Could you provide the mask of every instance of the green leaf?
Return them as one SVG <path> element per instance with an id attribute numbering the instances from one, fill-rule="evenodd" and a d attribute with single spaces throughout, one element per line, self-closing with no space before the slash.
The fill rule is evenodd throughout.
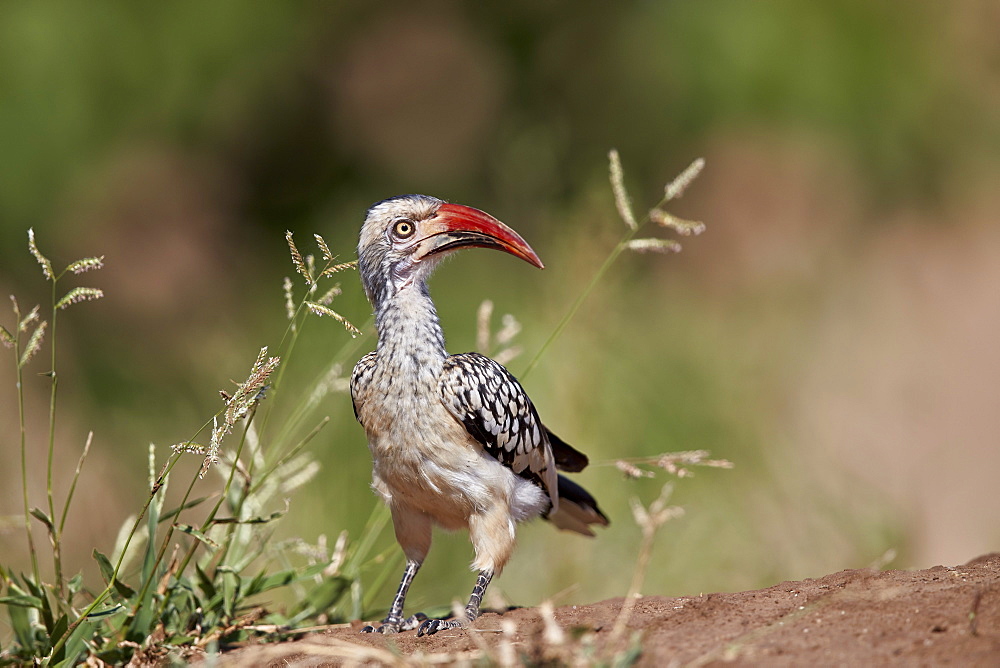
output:
<path id="1" fill-rule="evenodd" d="M 22 573 L 21 578 L 27 588 L 31 593 L 40 598 L 44 598 L 44 590 L 39 586 L 29 577 L 23 574 Z"/>
<path id="2" fill-rule="evenodd" d="M 13 629 L 16 640 L 20 647 L 32 654 L 37 654 L 36 643 L 34 629 L 28 609 L 24 607 L 16 605 L 12 606 L 8 605 L 8 611 L 11 627 Z M 40 608 L 41 602 L 40 600 L 38 607 Z"/>
<path id="3" fill-rule="evenodd" d="M 148 536 L 146 541 L 141 572 L 140 588 L 144 595 L 134 601 L 133 614 L 127 624 L 126 638 L 136 642 L 140 642 L 151 633 L 156 612 L 153 597 L 155 588 L 154 583 L 157 576 L 157 528 L 160 516 L 165 500 L 165 494 L 161 492 L 155 495 L 147 508 L 147 526 Z"/>
<path id="4" fill-rule="evenodd" d="M 115 606 L 102 610 L 93 612 L 87 615 L 87 619 L 99 619 L 125 610 L 124 606 L 120 604 L 116 604 Z"/>
<path id="5" fill-rule="evenodd" d="M 350 579 L 340 576 L 325 579 L 325 580 L 317 586 L 312 588 L 306 598 L 298 607 L 298 612 L 291 620 L 292 624 L 296 624 L 305 619 L 326 612 L 340 601 L 345 592 L 349 591 Z"/>
<path id="6" fill-rule="evenodd" d="M 277 511 L 266 517 L 254 517 L 246 519 L 240 519 L 231 517 L 225 518 L 218 518 L 212 521 L 215 524 L 263 524 L 271 522 L 281 518 L 287 513 L 288 509 L 286 508 L 285 510 Z"/>
<path id="7" fill-rule="evenodd" d="M 110 665 L 125 665 L 131 657 L 132 651 L 117 647 L 113 647 L 109 649 L 95 653 L 94 657 Z"/>
<path id="8" fill-rule="evenodd" d="M 55 529 L 52 519 L 43 511 L 36 507 L 30 509 L 30 514 L 45 525 L 50 535 L 54 535 Z"/>
<path id="9" fill-rule="evenodd" d="M 201 542 L 213 550 L 216 550 L 220 548 L 219 544 L 210 538 L 201 531 L 187 524 L 174 524 L 176 529 L 193 537 Z"/>
<path id="10" fill-rule="evenodd" d="M 100 552 L 95 548 L 92 553 L 93 557 L 97 562 L 102 575 L 106 583 L 110 583 L 114 576 L 114 569 L 107 556 Z"/>
<path id="11" fill-rule="evenodd" d="M 195 507 L 208 499 L 213 498 L 218 495 L 214 494 L 212 495 L 198 498 L 188 502 L 181 506 L 170 510 L 163 514 L 160 518 L 161 523 L 174 517 L 185 510 Z"/>
<path id="12" fill-rule="evenodd" d="M 95 625 L 88 619 L 83 620 L 73 631 L 63 648 L 64 656 L 63 660 L 56 665 L 57 667 L 62 666 L 71 667 L 82 663 L 82 657 L 90 651 L 86 641 L 94 636 Z"/>
<path id="13" fill-rule="evenodd" d="M 291 569 L 268 575 L 263 571 L 251 581 L 246 590 L 246 595 L 251 596 L 272 589 L 290 584 L 296 580 L 296 574 L 295 570 Z"/>
<path id="14" fill-rule="evenodd" d="M 68 629 L 68 617 L 64 614 L 58 618 L 51 629 L 49 634 L 50 644 L 54 644 L 65 634 Z M 65 643 L 61 649 L 50 657 L 50 662 L 60 662 L 65 659 L 66 651 Z"/>
<path id="15" fill-rule="evenodd" d="M 21 579 L 31 593 L 40 600 L 41 605 L 37 608 L 41 614 L 42 620 L 47 631 L 52 628 L 54 624 L 51 608 L 46 593 L 42 587 L 37 584 L 29 577 L 22 574 Z"/>
<path id="16" fill-rule="evenodd" d="M 32 608 L 41 610 L 42 606 L 42 602 L 39 597 L 22 594 L 18 595 L 0 597 L 0 604 L 10 606 L 16 606 L 26 608 Z"/>
<path id="17" fill-rule="evenodd" d="M 237 574 L 227 570 L 222 572 L 222 602 L 224 614 L 230 619 L 235 616 L 236 603 L 240 590 L 239 576 Z"/>
<path id="18" fill-rule="evenodd" d="M 106 583 L 113 583 L 115 590 L 122 599 L 129 600 L 133 598 L 136 594 L 135 590 L 130 587 L 117 578 L 114 578 L 114 569 L 107 557 L 95 548 L 93 551 L 93 558 L 97 561 L 103 577 Z"/>
<path id="19" fill-rule="evenodd" d="M 69 623 L 67 615 L 63 614 L 55 623 L 50 637 L 54 640 L 58 640 L 68 629 Z"/>
<path id="20" fill-rule="evenodd" d="M 82 573 L 78 573 L 70 579 L 68 583 L 68 588 L 71 594 L 74 595 L 81 591 L 83 586 L 83 578 Z"/>
<path id="21" fill-rule="evenodd" d="M 210 599 L 216 595 L 217 591 L 211 578 L 208 577 L 201 567 L 196 562 L 195 567 L 196 573 L 198 580 L 198 585 L 205 597 Z"/>

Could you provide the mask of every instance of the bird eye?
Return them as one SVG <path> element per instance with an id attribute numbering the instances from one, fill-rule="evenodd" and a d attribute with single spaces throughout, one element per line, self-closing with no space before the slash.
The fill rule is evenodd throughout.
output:
<path id="1" fill-rule="evenodd" d="M 414 224 L 411 221 L 403 219 L 396 222 L 393 228 L 393 234 L 398 238 L 404 239 L 412 236 L 415 230 Z"/>

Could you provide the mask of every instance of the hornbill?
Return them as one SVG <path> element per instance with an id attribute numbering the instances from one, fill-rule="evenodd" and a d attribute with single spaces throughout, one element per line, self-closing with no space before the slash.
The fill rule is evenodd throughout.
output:
<path id="1" fill-rule="evenodd" d="M 514 551 L 516 523 L 542 515 L 558 527 L 593 536 L 589 526 L 609 524 L 591 494 L 556 471 L 580 472 L 588 463 L 587 457 L 559 439 L 543 425 L 520 383 L 500 364 L 478 353 L 447 355 L 441 327 L 427 287 L 427 278 L 443 257 L 460 248 L 478 247 L 502 250 L 543 269 L 543 263 L 525 241 L 513 230 L 485 212 L 420 194 L 390 198 L 371 206 L 361 230 L 358 251 L 358 268 L 365 292 L 374 309 L 378 339 L 377 348 L 358 361 L 350 382 L 355 415 L 366 431 L 373 462 L 373 489 L 390 508 L 395 534 L 406 558 L 406 568 L 388 614 L 379 627 L 365 626 L 364 632 L 394 633 L 418 627 L 418 636 L 464 626 L 478 617 L 481 600 L 491 579 L 500 573 Z M 421 614 L 403 618 L 405 596 L 431 545 L 432 524 L 448 530 L 468 529 L 476 555 L 471 567 L 479 573 L 463 619 L 429 619 Z"/>

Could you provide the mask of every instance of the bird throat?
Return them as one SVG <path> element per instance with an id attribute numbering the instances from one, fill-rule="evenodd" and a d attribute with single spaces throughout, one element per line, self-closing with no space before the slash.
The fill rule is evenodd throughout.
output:
<path id="1" fill-rule="evenodd" d="M 414 372 L 421 377 L 433 377 L 435 384 L 446 357 L 444 337 L 436 312 L 425 283 L 414 281 L 382 300 L 376 313 L 376 326 L 378 333 L 378 353 L 379 365 L 400 373 Z"/>

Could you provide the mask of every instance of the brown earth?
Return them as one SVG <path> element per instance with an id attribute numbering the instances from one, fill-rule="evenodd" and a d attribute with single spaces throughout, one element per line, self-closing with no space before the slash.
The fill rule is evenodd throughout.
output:
<path id="1" fill-rule="evenodd" d="M 710 666 L 714 665 L 823 666 L 899 665 L 908 666 L 1000 666 L 1000 554 L 992 553 L 957 567 L 938 567 L 917 571 L 846 570 L 817 579 L 782 583 L 762 590 L 671 598 L 651 595 L 637 599 L 625 631 L 615 639 L 615 625 L 624 601 L 620 598 L 589 605 L 559 607 L 547 615 L 557 623 L 545 625 L 546 610 L 524 608 L 482 615 L 471 630 L 445 631 L 430 637 L 417 638 L 415 630 L 392 636 L 359 634 L 360 623 L 338 627 L 289 643 L 248 647 L 223 655 L 222 665 L 298 666 L 480 663 L 484 656 L 496 663 L 598 663 L 630 651 L 641 651 L 636 660 L 639 666 Z"/>

